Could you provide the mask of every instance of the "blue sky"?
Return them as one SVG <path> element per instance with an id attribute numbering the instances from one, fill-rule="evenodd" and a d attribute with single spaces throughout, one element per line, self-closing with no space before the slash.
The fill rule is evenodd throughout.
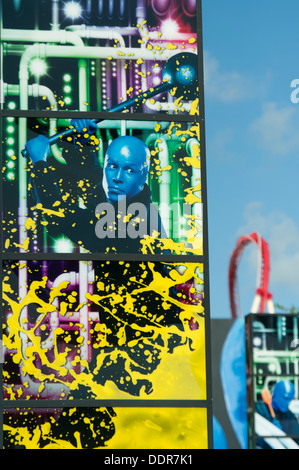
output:
<path id="1" fill-rule="evenodd" d="M 299 308 L 299 193 L 298 189 L 299 167 L 299 103 L 291 102 L 292 81 L 299 78 L 299 0 L 203 0 L 203 37 L 205 80 L 205 111 L 208 205 L 210 292 L 211 318 L 230 317 L 228 281 L 228 270 L 230 258 L 239 237 L 257 231 L 269 243 L 271 266 L 269 290 L 273 295 L 274 303 L 280 304 L 289 309 L 294 306 Z M 248 314 L 255 294 L 257 273 L 257 247 L 251 244 L 244 251 L 238 270 L 238 280 L 242 315 Z"/>

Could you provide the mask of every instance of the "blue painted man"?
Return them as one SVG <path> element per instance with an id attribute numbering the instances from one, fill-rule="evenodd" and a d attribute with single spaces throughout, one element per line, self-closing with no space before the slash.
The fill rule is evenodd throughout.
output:
<path id="1" fill-rule="evenodd" d="M 43 208 L 49 209 L 58 208 L 59 213 L 47 211 L 47 217 L 52 226 L 57 228 L 75 243 L 92 252 L 107 252 L 105 251 L 136 253 L 141 249 L 140 240 L 147 235 L 159 234 L 160 239 L 166 237 L 160 217 L 152 203 L 150 190 L 146 182 L 148 176 L 150 164 L 150 150 L 140 139 L 130 136 L 117 137 L 109 146 L 105 156 L 104 169 L 99 172 L 97 183 L 93 192 L 88 182 L 87 186 L 90 190 L 85 193 L 85 208 L 79 207 L 75 199 L 62 194 L 61 188 L 53 172 L 49 171 L 49 166 L 47 161 L 50 151 L 49 139 L 42 134 L 35 138 L 28 141 L 26 147 L 34 169 L 34 176 L 31 181 L 35 203 L 40 203 Z M 86 147 L 97 128 L 93 121 L 84 119 L 74 119 L 71 123 L 75 130 L 77 153 L 76 160 L 82 160 Z M 84 147 L 79 149 L 82 153 L 78 154 L 78 147 Z M 134 213 L 129 211 L 128 208 L 133 208 Z M 81 179 L 80 170 L 77 178 Z"/>

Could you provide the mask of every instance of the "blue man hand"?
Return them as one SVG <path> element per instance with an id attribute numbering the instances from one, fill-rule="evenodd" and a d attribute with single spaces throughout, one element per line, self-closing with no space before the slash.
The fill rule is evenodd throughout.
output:
<path id="1" fill-rule="evenodd" d="M 50 151 L 49 139 L 42 135 L 40 135 L 28 141 L 25 146 L 28 152 L 30 158 L 33 164 L 34 164 L 38 161 L 46 161 Z"/>
<path id="2" fill-rule="evenodd" d="M 91 135 L 92 135 L 96 132 L 97 128 L 97 124 L 93 121 L 89 119 L 72 119 L 71 122 L 71 126 L 72 126 L 76 129 L 75 136 L 77 141 L 82 145 L 83 145 L 88 142 L 89 139 Z"/>

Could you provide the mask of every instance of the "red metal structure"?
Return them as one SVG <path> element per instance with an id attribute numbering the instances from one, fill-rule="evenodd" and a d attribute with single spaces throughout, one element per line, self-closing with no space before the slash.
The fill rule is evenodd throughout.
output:
<path id="1" fill-rule="evenodd" d="M 240 259 L 244 249 L 250 243 L 254 243 L 257 245 L 259 257 L 259 262 L 257 278 L 257 287 L 256 292 L 250 313 L 264 313 L 266 306 L 269 313 L 274 313 L 274 305 L 272 299 L 272 294 L 268 291 L 270 267 L 270 256 L 268 244 L 260 235 L 259 233 L 254 232 L 248 235 L 242 236 L 238 239 L 235 249 L 232 254 L 229 267 L 229 293 L 232 318 L 241 317 L 237 283 L 237 270 Z"/>

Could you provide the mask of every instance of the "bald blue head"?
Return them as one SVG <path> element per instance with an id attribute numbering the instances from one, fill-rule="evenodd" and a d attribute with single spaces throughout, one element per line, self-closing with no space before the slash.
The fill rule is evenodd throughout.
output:
<path id="1" fill-rule="evenodd" d="M 275 386 L 273 392 L 272 401 L 272 405 L 274 410 L 278 410 L 282 412 L 287 412 L 290 402 L 294 399 L 295 391 L 293 383 L 287 380 L 280 380 Z"/>
<path id="2" fill-rule="evenodd" d="M 108 200 L 116 201 L 125 197 L 129 200 L 142 191 L 148 175 L 150 163 L 150 151 L 143 141 L 135 137 L 129 136 L 122 136 L 113 141 L 108 148 L 105 156 L 104 169 L 104 180 L 103 184 Z"/>

